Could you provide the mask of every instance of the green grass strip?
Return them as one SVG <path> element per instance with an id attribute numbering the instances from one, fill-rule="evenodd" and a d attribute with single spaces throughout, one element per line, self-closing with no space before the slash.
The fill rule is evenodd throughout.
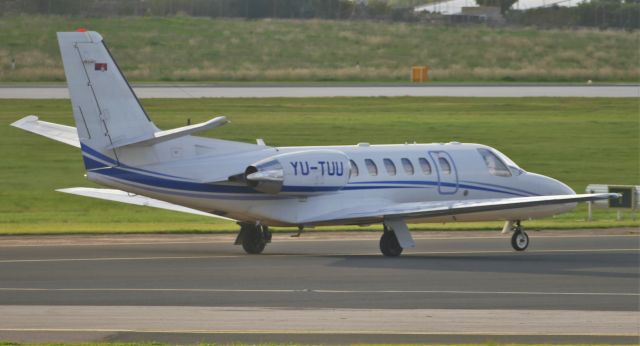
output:
<path id="1" fill-rule="evenodd" d="M 640 164 L 638 99 L 576 98 L 399 98 L 228 99 L 142 100 L 155 124 L 164 129 L 183 126 L 190 117 L 194 123 L 207 120 L 214 115 L 226 115 L 233 123 L 205 134 L 224 139 L 253 142 L 260 137 L 273 146 L 351 144 L 359 142 L 386 143 L 460 141 L 482 143 L 498 148 L 526 170 L 554 177 L 566 183 L 579 193 L 583 193 L 588 183 L 640 184 Z M 237 225 L 225 221 L 62 194 L 53 191 L 58 188 L 95 185 L 83 178 L 84 170 L 79 150 L 8 126 L 12 122 L 28 114 L 38 114 L 42 120 L 73 125 L 69 100 L 0 100 L 0 165 L 0 234 L 171 232 L 223 232 L 237 230 Z M 524 223 L 528 229 L 640 227 L 640 221 L 631 219 L 630 211 L 624 211 L 622 221 L 616 221 L 616 210 L 595 209 L 593 222 L 586 222 L 586 207 L 582 205 L 574 211 L 552 218 Z M 501 223 L 418 224 L 415 229 L 500 229 Z M 340 230 L 362 229 L 355 227 L 331 227 Z"/>

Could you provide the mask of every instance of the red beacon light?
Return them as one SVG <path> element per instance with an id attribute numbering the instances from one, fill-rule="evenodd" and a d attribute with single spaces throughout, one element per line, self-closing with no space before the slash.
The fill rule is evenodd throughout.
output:
<path id="1" fill-rule="evenodd" d="M 76 32 L 87 32 L 86 28 L 82 27 L 80 27 L 76 29 Z"/>

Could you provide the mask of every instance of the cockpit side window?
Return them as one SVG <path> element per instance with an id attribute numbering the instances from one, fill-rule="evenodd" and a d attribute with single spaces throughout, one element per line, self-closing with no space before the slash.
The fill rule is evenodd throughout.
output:
<path id="1" fill-rule="evenodd" d="M 486 165 L 489 170 L 490 174 L 495 175 L 493 176 L 509 177 L 512 175 L 509 169 L 499 157 L 488 149 L 479 148 L 478 151 L 483 158 Z"/>

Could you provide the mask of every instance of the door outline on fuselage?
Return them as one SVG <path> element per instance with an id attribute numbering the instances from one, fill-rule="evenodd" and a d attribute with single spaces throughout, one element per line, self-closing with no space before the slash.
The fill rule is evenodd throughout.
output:
<path id="1" fill-rule="evenodd" d="M 459 190 L 458 174 L 456 165 L 450 154 L 444 151 L 438 150 L 436 151 L 429 151 L 429 155 L 434 163 L 434 168 L 436 172 L 438 180 L 438 190 L 439 194 L 444 195 L 453 195 Z M 442 157 L 447 160 L 451 166 L 452 173 L 448 175 L 443 174 L 440 164 L 438 159 Z"/>

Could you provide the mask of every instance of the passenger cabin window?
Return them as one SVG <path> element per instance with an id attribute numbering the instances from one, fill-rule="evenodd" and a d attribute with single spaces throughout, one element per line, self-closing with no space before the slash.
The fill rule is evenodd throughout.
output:
<path id="1" fill-rule="evenodd" d="M 490 174 L 497 176 L 506 177 L 511 177 L 511 172 L 499 157 L 495 154 L 489 150 L 480 148 L 479 147 L 478 151 L 482 156 L 486 165 L 489 170 Z"/>
<path id="2" fill-rule="evenodd" d="M 385 158 L 383 161 L 385 168 L 389 176 L 394 176 L 398 173 L 397 172 L 395 165 L 391 159 Z"/>
<path id="3" fill-rule="evenodd" d="M 450 175 L 452 172 L 451 166 L 447 159 L 443 158 L 444 157 L 439 157 L 438 160 L 440 167 L 444 175 L 445 174 Z"/>
<path id="4" fill-rule="evenodd" d="M 377 176 L 378 174 L 378 170 L 376 164 L 370 159 L 365 159 L 365 164 L 370 175 L 373 176 Z"/>
<path id="5" fill-rule="evenodd" d="M 426 158 L 419 158 L 419 163 L 422 170 L 425 175 L 430 175 L 432 171 L 431 168 L 431 166 Z"/>
<path id="6" fill-rule="evenodd" d="M 414 175 L 414 169 L 413 165 L 409 159 L 407 158 L 402 158 L 401 161 L 402 165 L 404 170 L 407 175 Z"/>
<path id="7" fill-rule="evenodd" d="M 357 164 L 352 160 L 350 160 L 350 177 L 357 177 L 359 174 L 359 170 Z"/>

